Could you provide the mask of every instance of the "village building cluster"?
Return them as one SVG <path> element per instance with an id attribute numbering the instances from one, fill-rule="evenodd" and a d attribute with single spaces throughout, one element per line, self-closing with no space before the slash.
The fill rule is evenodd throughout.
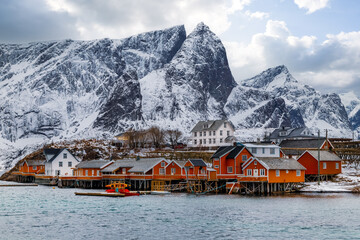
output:
<path id="1" fill-rule="evenodd" d="M 311 138 L 311 134 L 307 128 L 295 129 L 285 128 L 277 129 L 262 142 L 237 142 L 234 136 L 235 129 L 231 122 L 226 120 L 217 120 L 213 121 L 200 121 L 191 131 L 192 144 L 213 147 L 217 148 L 210 159 L 188 159 L 187 161 L 173 160 L 162 158 L 130 158 L 115 161 L 108 159 L 81 161 L 67 149 L 44 149 L 44 159 L 32 160 L 22 162 L 17 172 L 19 181 L 35 181 L 41 183 L 61 182 L 62 186 L 85 187 L 102 187 L 112 181 L 126 181 L 130 183 L 133 189 L 149 189 L 157 182 L 161 181 L 179 185 L 183 183 L 192 184 L 194 190 L 199 184 L 213 190 L 225 185 L 230 192 L 236 191 L 261 192 L 286 191 L 307 180 L 316 180 L 319 176 L 330 178 L 341 172 L 341 159 L 332 151 L 333 147 L 330 141 L 326 138 Z"/>

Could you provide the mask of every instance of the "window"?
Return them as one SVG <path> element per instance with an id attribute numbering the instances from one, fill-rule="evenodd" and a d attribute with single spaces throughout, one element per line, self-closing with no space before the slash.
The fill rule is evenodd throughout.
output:
<path id="1" fill-rule="evenodd" d="M 296 176 L 301 176 L 301 170 L 296 170 Z"/>
<path id="2" fill-rule="evenodd" d="M 197 140 L 195 138 L 194 143 L 195 146 L 197 144 Z"/>
<path id="3" fill-rule="evenodd" d="M 262 148 L 262 153 L 265 154 L 265 148 Z"/>
<path id="4" fill-rule="evenodd" d="M 257 161 L 254 161 L 254 165 L 257 165 Z"/>
<path id="5" fill-rule="evenodd" d="M 225 121 L 224 123 L 224 128 L 228 127 L 227 126 L 227 123 Z"/>
<path id="6" fill-rule="evenodd" d="M 160 168 L 159 170 L 159 174 L 165 174 L 165 169 L 164 168 Z"/>
<path id="7" fill-rule="evenodd" d="M 206 135 L 206 131 L 204 131 L 203 134 L 204 138 Z"/>
<path id="8" fill-rule="evenodd" d="M 289 172 L 289 170 L 286 170 L 286 174 L 290 173 Z"/>
<path id="9" fill-rule="evenodd" d="M 201 169 L 201 174 L 205 174 L 205 169 Z"/>
<path id="10" fill-rule="evenodd" d="M 206 139 L 203 139 L 204 144 L 206 144 Z"/>
<path id="11" fill-rule="evenodd" d="M 220 136 L 222 136 L 223 132 L 224 131 L 220 130 Z"/>
<path id="12" fill-rule="evenodd" d="M 202 132 L 199 132 L 199 136 L 201 137 L 202 136 Z"/>
<path id="13" fill-rule="evenodd" d="M 327 166 L 326 162 L 323 162 L 323 169 L 326 169 L 327 167 Z"/>
<path id="14" fill-rule="evenodd" d="M 126 174 L 126 168 L 122 168 L 122 174 Z"/>
<path id="15" fill-rule="evenodd" d="M 63 167 L 63 162 L 61 161 L 59 161 L 59 167 Z"/>
<path id="16" fill-rule="evenodd" d="M 37 170 L 37 166 L 33 166 L 33 168 L 32 166 L 33 170 Z"/>
<path id="17" fill-rule="evenodd" d="M 336 169 L 339 169 L 339 163 L 336 163 Z"/>
<path id="18" fill-rule="evenodd" d="M 171 168 L 171 173 L 173 176 L 176 172 L 176 168 Z"/>
<path id="19" fill-rule="evenodd" d="M 202 139 L 200 139 L 199 142 L 199 144 L 202 144 Z"/>
<path id="20" fill-rule="evenodd" d="M 161 167 L 165 167 L 165 162 L 161 162 Z"/>
<path id="21" fill-rule="evenodd" d="M 220 143 L 224 142 L 223 141 L 222 137 L 221 139 L 220 137 Z"/>
<path id="22" fill-rule="evenodd" d="M 194 137 L 197 137 L 197 132 L 194 132 Z"/>
<path id="23" fill-rule="evenodd" d="M 265 176 L 265 169 L 260 169 L 260 176 Z"/>
<path id="24" fill-rule="evenodd" d="M 257 148 L 252 148 L 252 150 L 251 150 L 253 154 L 256 154 L 257 152 Z"/>
<path id="25" fill-rule="evenodd" d="M 275 154 L 275 149 L 274 148 L 270 148 L 270 154 Z"/>
<path id="26" fill-rule="evenodd" d="M 242 161 L 245 161 L 243 162 L 247 161 L 247 155 L 242 155 Z"/>
<path id="27" fill-rule="evenodd" d="M 68 163 L 68 167 L 72 167 L 72 162 L 70 160 Z"/>
<path id="28" fill-rule="evenodd" d="M 59 176 L 60 174 L 60 170 L 55 170 L 55 175 Z"/>
<path id="29" fill-rule="evenodd" d="M 209 144 L 211 144 L 211 139 L 207 139 L 209 140 Z"/>
<path id="30" fill-rule="evenodd" d="M 219 168 L 219 165 L 215 165 L 214 168 Z"/>
<path id="31" fill-rule="evenodd" d="M 94 176 L 94 170 L 92 170 L 92 176 Z"/>
<path id="32" fill-rule="evenodd" d="M 63 159 L 67 159 L 67 153 L 63 153 Z"/>
<path id="33" fill-rule="evenodd" d="M 250 176 L 252 175 L 252 169 L 248 169 L 247 171 L 247 175 Z"/>
<path id="34" fill-rule="evenodd" d="M 97 170 L 97 176 L 100 176 L 100 170 Z"/>
<path id="35" fill-rule="evenodd" d="M 213 141 L 213 144 L 216 144 L 216 139 L 214 137 Z"/>
<path id="36" fill-rule="evenodd" d="M 211 136 L 211 131 L 209 131 L 209 136 Z"/>
<path id="37" fill-rule="evenodd" d="M 233 167 L 232 166 L 228 166 L 227 169 L 228 174 L 229 173 L 233 173 Z"/>
<path id="38" fill-rule="evenodd" d="M 230 136 L 230 131 L 227 131 L 227 136 Z"/>
<path id="39" fill-rule="evenodd" d="M 85 171 L 85 176 L 88 176 L 88 170 Z"/>
<path id="40" fill-rule="evenodd" d="M 213 131 L 213 136 L 217 135 L 216 134 L 216 131 Z"/>
<path id="41" fill-rule="evenodd" d="M 276 176 L 279 177 L 280 175 L 280 170 L 276 170 Z"/>

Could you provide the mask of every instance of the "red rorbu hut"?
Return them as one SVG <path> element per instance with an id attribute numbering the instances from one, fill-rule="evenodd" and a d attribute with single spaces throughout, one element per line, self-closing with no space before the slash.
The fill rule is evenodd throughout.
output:
<path id="1" fill-rule="evenodd" d="M 318 173 L 318 164 L 320 160 L 320 174 L 321 175 L 335 175 L 341 173 L 342 170 L 341 165 L 342 161 L 335 153 L 328 151 L 320 151 L 320 159 L 319 158 L 319 151 L 311 150 L 307 150 L 296 160 L 301 164 L 307 169 L 305 173 L 307 175 L 317 175 Z"/>

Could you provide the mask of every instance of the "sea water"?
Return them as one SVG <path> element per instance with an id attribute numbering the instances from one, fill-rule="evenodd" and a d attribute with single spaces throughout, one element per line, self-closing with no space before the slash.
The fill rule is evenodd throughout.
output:
<path id="1" fill-rule="evenodd" d="M 148 195 L 120 198 L 95 197 L 91 196 L 75 196 L 74 192 L 97 192 L 103 190 L 69 189 L 62 189 L 45 186 L 36 187 L 0 187 L 0 239 L 176 239 L 350 239 L 360 238 L 360 195 L 350 194 L 295 194 L 282 196 L 260 197 L 249 197 L 238 195 L 196 195 L 181 193 L 161 196 L 157 195 Z M 0 184 L 9 184 L 9 182 L 0 182 Z"/>

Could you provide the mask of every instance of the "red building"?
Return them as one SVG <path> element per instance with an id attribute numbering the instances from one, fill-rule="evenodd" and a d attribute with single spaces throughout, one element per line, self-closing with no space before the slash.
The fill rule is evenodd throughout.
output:
<path id="1" fill-rule="evenodd" d="M 318 173 L 318 164 L 320 160 L 320 173 L 322 175 L 333 175 L 341 173 L 341 165 L 342 161 L 341 160 L 336 154 L 329 151 L 320 151 L 320 159 L 318 157 L 319 152 L 314 150 L 307 150 L 296 160 L 301 164 L 307 169 L 305 173 L 307 175 L 317 175 Z"/>
<path id="2" fill-rule="evenodd" d="M 213 167 L 217 173 L 217 177 L 220 178 L 235 179 L 237 174 L 243 174 L 242 169 L 242 164 L 246 162 L 252 155 L 247 149 L 246 147 L 242 146 L 228 146 L 226 147 L 221 147 L 212 155 L 211 160 L 212 158 Z"/>

